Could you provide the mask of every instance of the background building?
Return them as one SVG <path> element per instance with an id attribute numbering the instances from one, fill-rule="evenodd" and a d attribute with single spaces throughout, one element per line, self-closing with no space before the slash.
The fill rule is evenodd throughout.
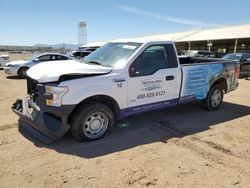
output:
<path id="1" fill-rule="evenodd" d="M 250 24 L 245 24 L 243 25 L 238 25 L 218 28 L 204 29 L 199 30 L 196 32 L 188 36 L 182 38 L 176 41 L 176 46 L 177 44 L 178 51 L 181 51 L 189 49 L 194 49 L 214 51 L 216 53 L 250 53 Z"/>
<path id="2" fill-rule="evenodd" d="M 219 57 L 226 53 L 250 53 L 250 23 L 247 24 L 233 25 L 222 27 L 206 28 L 208 29 L 200 28 L 191 30 L 183 32 L 171 33 L 155 35 L 133 38 L 139 41 L 153 40 L 160 41 L 158 40 L 165 41 L 174 41 L 176 45 L 179 54 L 181 54 L 187 50 L 204 50 L 213 51 L 217 57 Z M 124 39 L 125 41 L 130 39 Z"/>
<path id="3" fill-rule="evenodd" d="M 204 29 L 201 28 L 179 33 L 174 33 L 158 35 L 148 36 L 144 37 L 140 37 L 137 39 L 144 40 L 167 40 L 174 41 L 178 50 L 179 54 L 187 50 L 206 50 L 213 51 L 216 53 L 240 53 L 238 52 L 246 53 L 250 53 L 250 24 L 242 24 L 240 25 L 233 25 L 224 27 L 220 27 Z"/>

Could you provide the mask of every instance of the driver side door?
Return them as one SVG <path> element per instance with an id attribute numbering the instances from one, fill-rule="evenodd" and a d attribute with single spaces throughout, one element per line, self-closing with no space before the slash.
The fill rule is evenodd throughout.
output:
<path id="1" fill-rule="evenodd" d="M 136 58 L 129 68 L 128 93 L 128 107 L 138 107 L 131 110 L 134 111 L 146 111 L 151 109 L 160 108 L 168 105 L 172 105 L 168 101 L 173 99 L 177 99 L 179 95 L 179 81 L 178 76 L 180 79 L 180 67 L 178 67 L 178 63 L 175 51 L 172 44 L 159 44 L 149 46 Z"/>

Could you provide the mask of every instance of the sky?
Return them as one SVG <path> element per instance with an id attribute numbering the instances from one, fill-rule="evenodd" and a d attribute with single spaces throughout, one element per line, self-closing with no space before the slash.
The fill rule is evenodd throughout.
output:
<path id="1" fill-rule="evenodd" d="M 208 1 L 196 0 L 134 0 L 0 0 L 0 45 L 21 45 L 52 44 L 67 43 L 74 44 L 78 44 L 78 24 L 81 19 L 87 22 L 87 42 L 103 41 L 121 38 L 135 37 L 184 31 L 202 27 L 202 28 L 217 27 L 229 25 L 233 24 L 250 23 L 250 14 L 249 10 L 250 4 L 250 0 L 212 0 Z"/>

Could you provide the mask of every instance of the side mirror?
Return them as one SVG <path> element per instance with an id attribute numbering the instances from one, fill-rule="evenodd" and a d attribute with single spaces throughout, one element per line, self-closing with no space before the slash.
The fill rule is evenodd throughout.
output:
<path id="1" fill-rule="evenodd" d="M 136 77 L 140 75 L 140 72 L 133 67 L 132 66 L 129 70 L 129 75 L 132 77 Z"/>
<path id="2" fill-rule="evenodd" d="M 39 60 L 40 59 L 36 58 L 32 60 L 35 62 L 39 62 Z"/>

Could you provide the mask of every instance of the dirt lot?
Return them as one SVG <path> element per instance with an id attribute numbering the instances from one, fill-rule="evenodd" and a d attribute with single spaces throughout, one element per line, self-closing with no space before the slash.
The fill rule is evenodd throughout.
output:
<path id="1" fill-rule="evenodd" d="M 17 54 L 14 53 L 14 54 L 6 52 L 1 52 L 0 54 L 4 54 L 9 55 L 10 59 L 10 61 L 21 60 L 31 57 L 32 55 L 34 55 L 29 52 Z"/>
<path id="2" fill-rule="evenodd" d="M 126 119 L 126 127 L 120 121 L 108 137 L 98 141 L 87 143 L 78 143 L 73 140 L 70 135 L 66 135 L 63 139 L 50 145 L 43 145 L 18 132 L 18 117 L 11 112 L 10 107 L 16 98 L 25 96 L 26 89 L 25 80 L 18 79 L 11 77 L 7 78 L 1 69 L 0 71 L 0 158 L 0 187 L 103 187 L 222 187 L 250 187 L 250 84 L 250 80 L 240 80 L 240 87 L 235 91 L 224 96 L 224 103 L 220 110 L 215 112 L 210 112 L 203 110 L 198 102 L 168 109 L 144 114 Z"/>

